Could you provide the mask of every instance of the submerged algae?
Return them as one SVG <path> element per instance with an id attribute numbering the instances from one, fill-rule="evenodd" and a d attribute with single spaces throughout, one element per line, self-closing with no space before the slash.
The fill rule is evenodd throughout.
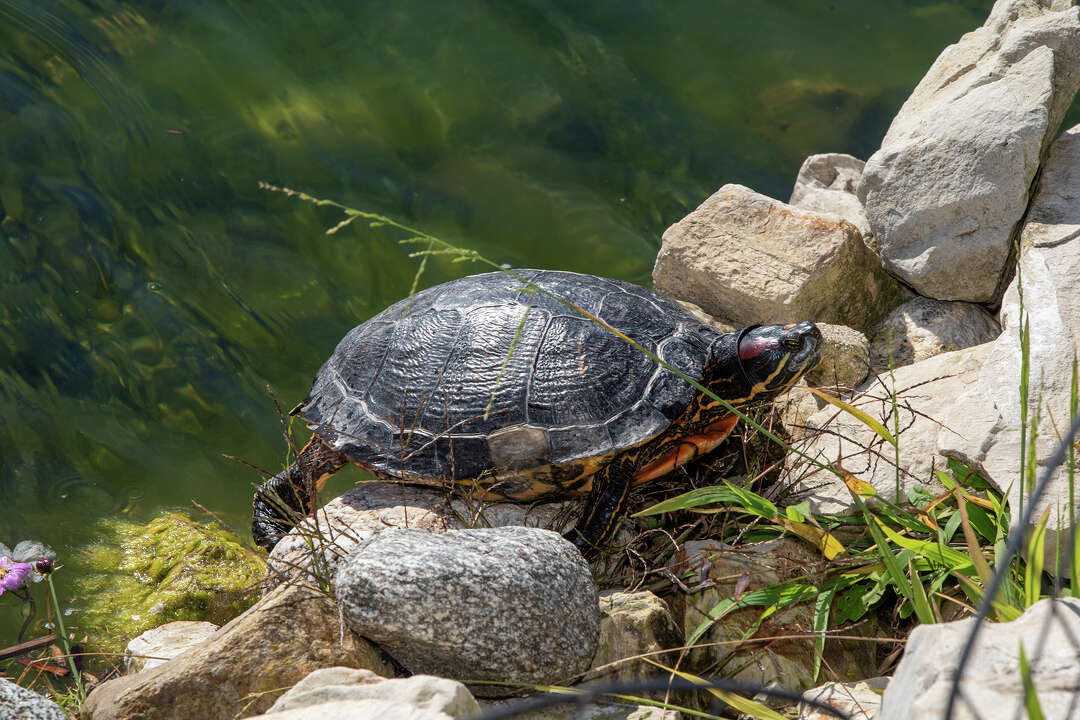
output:
<path id="1" fill-rule="evenodd" d="M 197 522 L 180 511 L 165 512 L 145 525 L 114 519 L 103 520 L 98 525 L 100 540 L 82 551 L 79 561 L 88 570 L 78 579 L 75 609 L 80 630 L 99 651 L 121 652 L 128 641 L 147 629 L 176 620 L 204 620 L 222 625 L 250 607 L 260 596 L 260 584 L 265 572 L 265 563 L 259 555 L 243 546 L 237 536 L 217 523 Z"/>

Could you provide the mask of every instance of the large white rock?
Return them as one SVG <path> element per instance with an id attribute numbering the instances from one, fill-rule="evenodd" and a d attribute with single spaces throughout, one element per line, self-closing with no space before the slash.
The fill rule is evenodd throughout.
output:
<path id="1" fill-rule="evenodd" d="M 249 720 L 326 720 L 330 718 L 337 720 L 407 720 L 454 720 L 451 716 L 441 712 L 403 703 L 377 699 L 335 701 L 300 707 L 251 717 Z"/>
<path id="2" fill-rule="evenodd" d="M 174 621 L 148 630 L 131 640 L 125 648 L 124 665 L 127 673 L 134 673 L 160 665 L 182 653 L 199 645 L 213 634 L 219 627 L 212 623 L 201 621 Z"/>
<path id="3" fill-rule="evenodd" d="M 962 434 L 941 434 L 941 451 L 976 468 L 1000 489 L 1009 488 L 1013 523 L 1018 521 L 1022 485 L 1019 478 L 1022 413 L 1019 394 L 1021 360 L 1020 327 L 1025 316 L 1030 322 L 1030 408 L 1040 407 L 1036 452 L 1040 475 L 1069 421 L 1068 407 L 1072 365 L 1080 339 L 1080 237 L 1080 125 L 1066 132 L 1054 145 L 1046 161 L 1037 194 L 1033 200 L 1022 235 L 1018 275 L 1006 293 L 1000 315 L 1003 329 L 975 383 L 941 418 L 946 426 L 964 427 Z M 1067 488 L 1067 477 L 1059 470 L 1038 512 L 1050 506 L 1047 552 L 1052 556 L 1059 531 L 1067 527 Z M 1023 295 L 1023 318 L 1020 311 L 1020 291 Z"/>
<path id="4" fill-rule="evenodd" d="M 943 51 L 892 122 L 880 149 L 867 162 L 858 191 L 887 269 L 921 294 L 939 299 L 993 302 L 1011 274 L 1009 262 L 1015 230 L 1027 206 L 1030 188 L 1038 166 L 1080 84 L 1080 20 L 1071 0 L 998 0 L 985 24 Z"/>
<path id="5" fill-rule="evenodd" d="M 810 319 L 864 329 L 901 302 L 905 291 L 881 269 L 879 260 L 866 246 L 857 227 L 837 217 L 796 208 L 737 185 L 724 185 L 694 211 L 667 230 L 652 273 L 657 290 L 670 296 L 697 304 L 708 313 L 742 325 Z"/>
<path id="6" fill-rule="evenodd" d="M 893 396 L 897 401 L 899 420 L 899 466 L 893 446 L 856 418 L 830 405 L 811 416 L 805 423 L 809 428 L 824 428 L 823 432 L 809 432 L 794 445 L 800 451 L 827 464 L 840 460 L 844 469 L 874 486 L 881 497 L 906 503 L 908 491 L 914 487 L 924 487 L 930 492 L 940 492 L 941 486 L 933 476 L 932 467 L 943 468 L 946 461 L 939 449 L 939 439 L 967 433 L 970 427 L 960 418 L 944 425 L 939 421 L 957 403 L 957 398 L 978 382 L 979 371 L 993 346 L 989 343 L 977 347 L 936 356 L 878 377 L 865 383 L 851 403 L 894 432 Z M 794 453 L 788 453 L 788 470 L 800 497 L 807 497 L 814 513 L 845 513 L 853 511 L 854 505 L 846 485 L 832 473 L 818 468 Z"/>
<path id="7" fill-rule="evenodd" d="M 344 667 L 330 667 L 314 671 L 290 689 L 270 707 L 268 714 L 334 702 L 365 700 L 376 700 L 413 706 L 420 709 L 442 713 L 453 718 L 462 718 L 478 714 L 480 709 L 474 697 L 462 683 L 453 680 L 427 675 L 415 675 L 409 678 L 389 679 L 377 675 L 369 670 Z"/>
<path id="8" fill-rule="evenodd" d="M 950 720 L 1011 720 L 1028 717 L 1025 707 L 1019 660 L 1019 649 L 1022 644 L 1031 669 L 1031 676 L 1044 718 L 1075 718 L 1077 714 L 1077 689 L 1080 683 L 1080 599 L 1040 600 L 1013 623 L 986 623 L 980 630 L 974 652 L 962 674 L 961 691 Z M 885 692 L 876 720 L 944 720 L 944 711 L 962 648 L 973 626 L 974 618 L 948 623 L 917 626 L 909 637 L 903 658 Z"/>
<path id="9" fill-rule="evenodd" d="M 863 207 L 857 196 L 856 191 L 865 165 L 864 161 L 847 154 L 831 153 L 811 155 L 805 160 L 800 169 L 789 202 L 792 206 L 821 213 L 834 214 L 854 224 L 866 238 L 872 233 Z"/>

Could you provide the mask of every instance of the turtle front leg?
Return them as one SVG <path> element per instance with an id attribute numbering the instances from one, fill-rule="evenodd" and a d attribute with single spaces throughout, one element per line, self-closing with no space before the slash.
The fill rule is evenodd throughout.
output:
<path id="1" fill-rule="evenodd" d="M 300 453 L 293 464 L 261 485 L 254 494 L 252 532 L 255 542 L 268 551 L 272 550 L 279 540 L 295 526 L 298 520 L 312 513 L 315 495 L 321 490 L 329 476 L 349 462 L 344 455 L 325 444 L 317 435 L 313 435 L 309 442 Z"/>
<path id="2" fill-rule="evenodd" d="M 587 557 L 613 535 L 623 514 L 630 491 L 634 484 L 635 468 L 629 460 L 615 458 L 594 475 L 591 490 L 585 505 L 584 514 L 574 529 L 563 536 L 572 543 Z"/>

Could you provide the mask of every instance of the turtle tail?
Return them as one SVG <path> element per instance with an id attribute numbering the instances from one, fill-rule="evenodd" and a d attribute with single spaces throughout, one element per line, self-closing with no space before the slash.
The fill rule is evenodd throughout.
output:
<path id="1" fill-rule="evenodd" d="M 342 453 L 330 448 L 315 434 L 290 466 L 261 485 L 254 494 L 252 532 L 255 543 L 269 551 L 304 517 L 312 513 L 316 495 L 322 488 L 329 476 L 349 462 Z"/>

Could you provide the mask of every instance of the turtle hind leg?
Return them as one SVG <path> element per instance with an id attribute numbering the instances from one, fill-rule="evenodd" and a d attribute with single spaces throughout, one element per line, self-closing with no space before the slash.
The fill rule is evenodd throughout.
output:
<path id="1" fill-rule="evenodd" d="M 634 468 L 631 462 L 615 458 L 594 475 L 591 491 L 585 505 L 585 511 L 575 528 L 563 536 L 575 545 L 586 557 L 594 552 L 613 535 L 622 517 L 634 480 Z"/>
<path id="2" fill-rule="evenodd" d="M 312 513 L 316 493 L 320 490 L 329 476 L 349 462 L 344 455 L 325 444 L 316 434 L 299 454 L 293 464 L 261 485 L 254 494 L 253 509 L 252 534 L 256 544 L 270 551 L 284 535 L 290 531 L 299 520 Z"/>

